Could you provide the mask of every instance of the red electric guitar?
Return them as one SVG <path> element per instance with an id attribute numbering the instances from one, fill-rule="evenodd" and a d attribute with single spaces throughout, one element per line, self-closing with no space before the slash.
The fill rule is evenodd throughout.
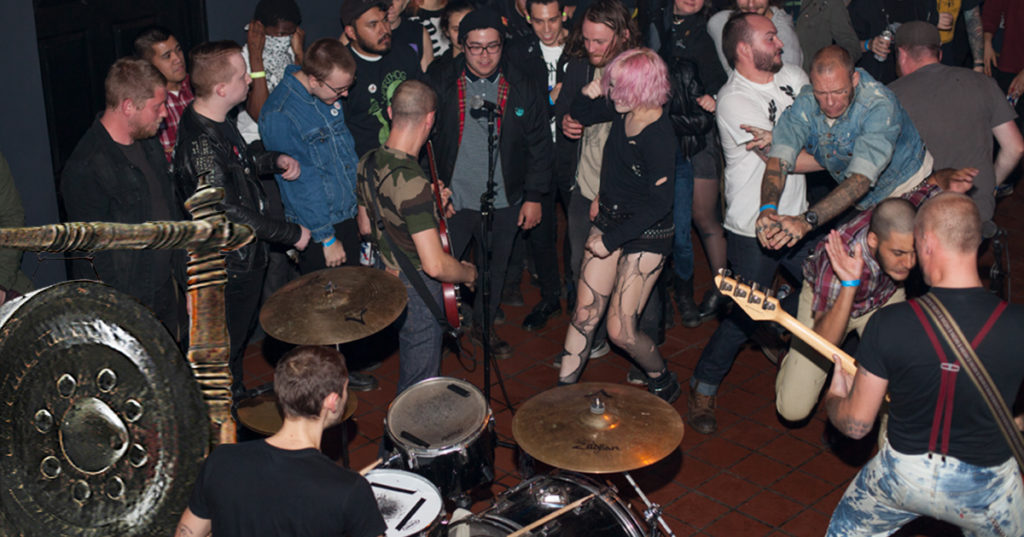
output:
<path id="1" fill-rule="evenodd" d="M 426 146 L 432 184 L 439 215 L 439 231 L 442 248 L 447 254 L 452 255 L 451 241 L 448 230 L 445 215 L 445 208 L 441 196 L 442 185 L 438 178 L 432 146 L 431 142 L 428 141 Z M 446 320 L 456 332 L 460 333 L 462 321 L 460 306 L 461 301 L 459 284 L 442 282 L 442 290 L 444 310 Z"/>

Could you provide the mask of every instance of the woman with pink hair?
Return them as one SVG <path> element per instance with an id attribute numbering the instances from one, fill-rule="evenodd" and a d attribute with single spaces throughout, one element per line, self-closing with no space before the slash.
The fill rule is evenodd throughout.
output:
<path id="1" fill-rule="evenodd" d="M 559 374 L 559 384 L 575 383 L 579 380 L 589 355 L 595 328 L 607 309 L 607 327 L 610 340 L 625 351 L 648 376 L 648 391 L 671 403 L 681 392 L 676 374 L 668 372 L 665 362 L 651 338 L 637 330 L 637 320 L 660 274 L 667 255 L 671 252 L 674 229 L 672 217 L 676 139 L 672 124 L 662 107 L 669 99 L 670 87 L 666 65 L 655 52 L 647 48 L 626 50 L 609 63 L 601 78 L 588 84 L 573 101 L 571 115 L 585 125 L 611 120 L 611 129 L 604 147 L 598 196 L 594 199 L 590 213 L 593 223 L 581 267 L 576 306 L 567 334 Z"/>

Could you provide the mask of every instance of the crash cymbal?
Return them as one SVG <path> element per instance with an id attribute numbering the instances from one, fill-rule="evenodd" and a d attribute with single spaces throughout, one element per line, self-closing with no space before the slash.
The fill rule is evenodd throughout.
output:
<path id="1" fill-rule="evenodd" d="M 361 339 L 371 335 L 391 324 L 405 308 L 408 298 L 405 286 L 398 278 L 382 270 L 366 267 L 339 267 L 311 273 L 290 282 L 274 293 L 265 303 L 260 313 L 260 324 L 270 336 L 285 342 L 302 345 L 333 345 Z"/>
<path id="2" fill-rule="evenodd" d="M 684 428 L 680 415 L 673 407 L 658 397 L 636 388 L 619 384 L 590 382 L 557 387 L 539 394 L 526 401 L 517 412 L 513 421 L 513 436 L 521 448 L 536 459 L 557 468 L 586 473 L 615 473 L 645 467 L 658 461 L 674 451 L 682 440 Z"/>
<path id="3" fill-rule="evenodd" d="M 239 421 L 249 429 L 258 433 L 269 436 L 278 432 L 283 424 L 283 418 L 277 402 L 276 394 L 271 391 L 239 402 L 236 410 Z M 357 408 L 358 402 L 356 395 L 349 391 L 342 421 L 346 421 L 353 415 Z"/>

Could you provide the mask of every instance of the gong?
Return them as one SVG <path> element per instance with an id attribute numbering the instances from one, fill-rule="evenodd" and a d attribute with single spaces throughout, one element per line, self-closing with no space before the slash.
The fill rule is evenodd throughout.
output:
<path id="1" fill-rule="evenodd" d="M 40 290 L 0 306 L 0 475 L 4 475 L 0 491 L 0 535 L 45 536 L 131 536 L 170 535 L 187 502 L 209 439 L 208 419 L 201 395 L 187 363 L 168 332 L 148 309 L 129 296 L 99 282 L 69 281 Z"/>

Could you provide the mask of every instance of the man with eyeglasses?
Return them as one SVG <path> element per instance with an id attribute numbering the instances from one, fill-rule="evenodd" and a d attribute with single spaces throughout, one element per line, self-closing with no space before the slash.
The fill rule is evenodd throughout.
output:
<path id="1" fill-rule="evenodd" d="M 303 56 L 302 66 L 290 65 L 285 70 L 285 75 L 263 106 L 259 121 L 260 133 L 268 150 L 283 152 L 295 158 L 301 166 L 301 173 L 297 179 L 290 181 L 277 177 L 287 219 L 310 229 L 313 241 L 320 243 L 321 247 L 309 248 L 300 255 L 299 267 L 303 274 L 329 267 L 358 264 L 360 240 L 356 222 L 356 167 L 358 160 L 353 139 L 345 120 L 341 98 L 347 96 L 355 81 L 356 64 L 350 51 L 336 39 L 321 39 L 312 44 Z"/>
<path id="2" fill-rule="evenodd" d="M 488 174 L 488 108 L 494 108 L 497 142 L 494 171 L 495 193 L 491 239 L 490 302 L 487 306 L 491 320 L 497 312 L 506 270 L 514 240 L 519 228 L 526 230 L 536 226 L 541 218 L 541 196 L 549 189 L 552 146 L 547 107 L 547 95 L 514 64 L 502 61 L 503 42 L 501 17 L 490 8 L 481 8 L 466 15 L 459 24 L 459 39 L 465 52 L 446 68 L 433 73 L 430 81 L 438 96 L 436 126 L 432 137 L 439 178 L 451 191 L 451 205 L 447 208 L 455 258 L 462 258 L 472 237 L 480 243 L 481 195 L 486 191 Z M 473 311 L 473 341 L 482 343 L 483 293 L 478 292 Z M 495 356 L 502 358 L 511 355 L 511 348 L 491 331 L 490 344 Z"/>
<path id="3" fill-rule="evenodd" d="M 761 185 L 760 210 L 756 225 L 757 236 L 763 247 L 775 250 L 792 247 L 810 232 L 835 218 L 851 207 L 861 211 L 871 208 L 888 197 L 898 197 L 911 191 L 930 175 L 933 161 L 912 121 L 891 90 L 854 65 L 849 53 L 841 47 L 834 45 L 823 49 L 815 55 L 810 74 L 811 85 L 803 88 L 791 108 L 782 114 L 772 134 L 772 143 Z M 778 208 L 779 197 L 801 150 L 806 148 L 820 166 L 827 170 L 839 185 L 802 214 L 787 214 Z"/>
<path id="4" fill-rule="evenodd" d="M 345 28 L 341 41 L 347 44 L 355 59 L 358 78 L 348 92 L 344 106 L 345 119 L 354 139 L 357 157 L 386 143 L 390 130 L 390 120 L 387 115 L 387 109 L 395 89 L 404 81 L 422 79 L 419 55 L 409 47 L 391 48 L 391 27 L 387 19 L 387 10 L 391 3 L 389 0 L 343 0 L 340 10 L 341 22 Z"/>

